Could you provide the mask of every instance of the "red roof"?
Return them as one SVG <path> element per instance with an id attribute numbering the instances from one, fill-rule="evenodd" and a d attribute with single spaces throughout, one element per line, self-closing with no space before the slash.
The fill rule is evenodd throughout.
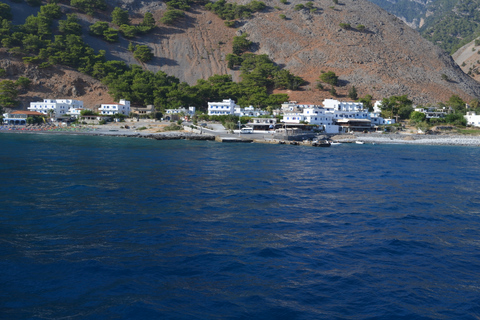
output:
<path id="1" fill-rule="evenodd" d="M 39 112 L 31 111 L 15 111 L 10 113 L 11 114 L 22 114 L 34 116 L 45 116 L 45 114 Z"/>

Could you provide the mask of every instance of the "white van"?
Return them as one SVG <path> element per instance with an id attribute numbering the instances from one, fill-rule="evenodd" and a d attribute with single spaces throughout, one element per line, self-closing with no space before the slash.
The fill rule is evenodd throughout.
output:
<path id="1" fill-rule="evenodd" d="M 254 133 L 253 132 L 253 128 L 245 127 L 246 128 L 241 128 L 241 131 L 239 132 L 246 134 Z"/>

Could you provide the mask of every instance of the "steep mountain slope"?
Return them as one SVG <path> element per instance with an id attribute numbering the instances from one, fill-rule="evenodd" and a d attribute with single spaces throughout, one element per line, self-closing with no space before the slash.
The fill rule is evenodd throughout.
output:
<path id="1" fill-rule="evenodd" d="M 461 66 L 462 70 L 473 78 L 477 81 L 480 81 L 480 48 L 478 40 L 474 40 L 462 47 L 453 54 L 452 57 L 459 66 Z"/>
<path id="2" fill-rule="evenodd" d="M 393 14 L 402 20 L 408 25 L 413 28 L 416 29 L 423 26 L 428 11 L 427 7 L 429 3 L 436 1 L 437 0 L 369 0 L 373 3 L 379 6 L 388 12 Z"/>
<path id="3" fill-rule="evenodd" d="M 480 86 L 463 72 L 447 54 L 423 38 L 399 19 L 366 0 L 345 0 L 336 5 L 330 0 L 317 0 L 313 4 L 316 11 L 312 12 L 306 8 L 295 11 L 295 6 L 304 2 L 296 0 L 283 4 L 275 0 L 266 0 L 267 9 L 254 14 L 253 18 L 236 21 L 237 29 L 225 27 L 224 21 L 200 6 L 195 6 L 187 12 L 185 17 L 172 26 L 159 24 L 155 33 L 133 39 L 134 43 L 147 45 L 154 49 L 155 59 L 141 66 L 152 71 L 162 70 L 191 84 L 215 74 L 231 74 L 239 80 L 239 71 L 228 70 L 225 58 L 226 54 L 232 53 L 232 36 L 247 33 L 254 44 L 251 49 L 255 54 L 267 54 L 271 59 L 309 82 L 301 91 L 286 91 L 292 99 L 307 102 L 318 102 L 332 95 L 326 90 L 316 90 L 316 82 L 322 71 L 334 71 L 340 78 L 341 87 L 337 88 L 340 98 L 345 98 L 349 87 L 355 86 L 360 96 L 370 94 L 376 99 L 394 95 L 406 94 L 417 103 L 433 103 L 447 100 L 451 95 L 456 94 L 467 100 L 480 96 Z M 111 3 L 110 10 L 116 5 L 129 10 L 134 24 L 145 11 L 151 11 L 158 21 L 167 8 L 164 3 L 146 0 L 141 2 L 119 0 Z M 107 57 L 138 64 L 127 49 L 128 41 L 123 38 L 120 43 L 110 44 L 96 38 L 85 36 L 86 40 L 93 48 L 107 50 Z M 93 18 L 81 14 L 85 26 L 99 19 L 108 19 L 108 12 Z M 65 12 L 73 12 L 72 8 L 63 5 Z M 279 18 L 282 13 L 286 19 Z"/>
<path id="4" fill-rule="evenodd" d="M 472 40 L 479 35 L 480 19 L 480 13 L 478 10 L 480 0 L 380 0 L 369 0 L 378 5 L 403 20 L 410 26 L 420 31 L 423 36 L 448 52 L 452 54 L 463 45 Z"/>

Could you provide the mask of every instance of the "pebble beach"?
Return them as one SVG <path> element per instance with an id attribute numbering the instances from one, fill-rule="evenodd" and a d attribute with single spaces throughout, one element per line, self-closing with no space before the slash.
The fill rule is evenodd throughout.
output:
<path id="1" fill-rule="evenodd" d="M 0 133 L 19 133 L 42 134 L 66 134 L 87 135 L 128 137 L 147 138 L 161 140 L 187 139 L 194 140 L 214 140 L 217 133 L 213 131 L 200 133 L 184 131 L 163 131 L 159 130 L 160 127 L 152 127 L 145 130 L 139 130 L 135 127 L 126 129 L 125 127 L 118 124 L 111 124 L 109 125 L 97 126 L 87 125 L 72 127 L 36 126 L 32 127 L 18 126 L 0 126 Z M 342 143 L 353 143 L 360 141 L 366 144 L 401 144 L 424 145 L 446 145 L 469 146 L 480 146 L 480 136 L 452 134 L 441 134 L 431 135 L 404 133 L 390 133 L 386 134 L 382 133 L 356 133 L 354 134 L 334 135 L 329 137 L 330 140 Z M 225 132 L 219 132 L 218 133 L 225 137 Z M 255 138 L 256 143 L 263 139 Z M 251 137 L 248 135 L 243 135 L 244 138 Z"/>

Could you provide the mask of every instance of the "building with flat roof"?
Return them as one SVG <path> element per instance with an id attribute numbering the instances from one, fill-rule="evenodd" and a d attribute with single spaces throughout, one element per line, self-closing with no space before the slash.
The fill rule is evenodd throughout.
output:
<path id="1" fill-rule="evenodd" d="M 45 99 L 40 102 L 31 102 L 28 108 L 29 111 L 39 112 L 45 115 L 50 114 L 53 118 L 57 118 L 62 117 L 67 115 L 70 109 L 83 109 L 83 101 L 70 99 Z"/>
<path id="2" fill-rule="evenodd" d="M 234 100 L 230 99 L 225 99 L 221 102 L 208 102 L 208 115 L 232 115 L 235 113 L 235 109 L 236 105 Z"/>
<path id="3" fill-rule="evenodd" d="M 130 105 L 130 101 L 129 101 L 122 99 L 117 103 L 111 103 L 101 104 L 101 106 L 99 109 L 99 113 L 102 115 L 109 115 L 122 114 L 127 116 L 129 115 L 131 110 Z"/>

